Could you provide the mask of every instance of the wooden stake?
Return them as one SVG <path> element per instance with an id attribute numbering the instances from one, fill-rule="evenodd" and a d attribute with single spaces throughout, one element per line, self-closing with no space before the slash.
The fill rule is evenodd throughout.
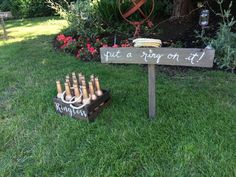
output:
<path id="1" fill-rule="evenodd" d="M 3 17 L 0 17 L 1 21 L 2 29 L 3 27 L 4 38 L 7 39 L 8 38 L 6 29 Z"/>
<path id="2" fill-rule="evenodd" d="M 156 80 L 155 65 L 153 64 L 149 64 L 148 67 L 148 77 L 149 93 L 149 117 L 150 119 L 154 119 L 156 115 L 156 97 L 155 84 Z"/>

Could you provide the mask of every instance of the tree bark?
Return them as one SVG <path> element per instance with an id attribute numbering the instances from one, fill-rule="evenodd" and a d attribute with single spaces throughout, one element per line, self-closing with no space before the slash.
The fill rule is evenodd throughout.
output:
<path id="1" fill-rule="evenodd" d="M 193 5 L 192 0 L 174 0 L 174 5 L 172 13 L 172 17 L 179 17 L 187 15 L 193 10 Z"/>

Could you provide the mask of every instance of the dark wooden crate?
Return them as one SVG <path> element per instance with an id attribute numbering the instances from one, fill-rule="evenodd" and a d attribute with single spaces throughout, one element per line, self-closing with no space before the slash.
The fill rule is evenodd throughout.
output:
<path id="1" fill-rule="evenodd" d="M 103 95 L 97 98 L 97 100 L 93 101 L 88 105 L 78 110 L 76 110 L 70 107 L 70 105 L 62 102 L 61 99 L 57 98 L 53 98 L 53 101 L 55 106 L 56 112 L 57 112 L 62 115 L 66 115 L 76 119 L 85 120 L 86 120 L 90 122 L 94 121 L 100 112 L 110 103 L 111 99 L 110 95 L 110 91 L 104 90 L 103 91 Z"/>

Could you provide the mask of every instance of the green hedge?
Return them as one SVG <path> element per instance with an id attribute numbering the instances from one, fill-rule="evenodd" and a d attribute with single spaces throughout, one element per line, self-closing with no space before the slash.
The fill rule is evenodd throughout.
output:
<path id="1" fill-rule="evenodd" d="M 47 0 L 0 0 L 0 11 L 6 11 L 10 10 L 15 18 L 29 17 L 33 17 L 48 16 L 52 15 L 55 13 L 48 5 L 46 1 Z M 55 1 L 61 3 L 59 4 L 63 4 L 63 0 L 55 0 Z"/>
<path id="2" fill-rule="evenodd" d="M 10 5 L 9 0 L 0 0 L 0 11 L 10 11 Z"/>

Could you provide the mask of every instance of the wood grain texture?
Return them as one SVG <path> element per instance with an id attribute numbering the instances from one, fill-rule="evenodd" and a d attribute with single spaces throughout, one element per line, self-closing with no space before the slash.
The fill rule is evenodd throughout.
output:
<path id="1" fill-rule="evenodd" d="M 180 66 L 201 67 L 209 67 L 207 68 L 213 67 L 213 63 L 215 52 L 215 50 L 211 49 L 184 48 L 100 48 L 101 58 L 101 62 L 104 63 L 116 63 L 139 64 L 146 64 L 169 65 Z"/>
<path id="2" fill-rule="evenodd" d="M 155 67 L 157 67 L 153 64 L 149 64 L 148 67 L 148 80 L 149 88 L 148 86 L 149 92 L 149 117 L 150 119 L 154 119 L 156 116 L 156 91 L 155 86 L 156 78 Z"/>

